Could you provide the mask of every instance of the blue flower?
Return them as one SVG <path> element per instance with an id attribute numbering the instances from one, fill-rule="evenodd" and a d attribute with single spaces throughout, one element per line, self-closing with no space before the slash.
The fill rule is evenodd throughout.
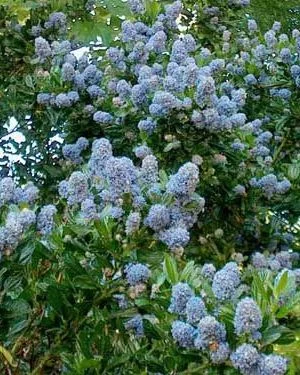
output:
<path id="1" fill-rule="evenodd" d="M 105 96 L 105 92 L 97 85 L 92 85 L 88 87 L 87 90 L 88 93 L 92 99 L 96 99 L 100 97 L 104 97 Z"/>
<path id="2" fill-rule="evenodd" d="M 168 246 L 169 249 L 175 251 L 175 250 L 184 248 L 188 243 L 190 239 L 190 236 L 188 230 L 184 227 L 176 226 L 178 227 L 172 227 L 166 230 L 159 232 L 159 239 Z"/>
<path id="3" fill-rule="evenodd" d="M 37 56 L 40 60 L 42 62 L 44 62 L 47 58 L 51 56 L 52 54 L 51 48 L 47 40 L 46 41 L 43 37 L 39 37 L 35 39 L 35 52 Z"/>
<path id="4" fill-rule="evenodd" d="M 51 98 L 51 94 L 47 93 L 39 93 L 37 96 L 37 103 L 43 105 L 49 105 L 50 103 Z"/>
<path id="5" fill-rule="evenodd" d="M 69 63 L 65 62 L 62 67 L 61 76 L 63 81 L 73 81 L 73 80 L 75 76 L 75 70 L 73 66 Z"/>
<path id="6" fill-rule="evenodd" d="M 70 107 L 72 104 L 70 99 L 67 94 L 63 93 L 59 94 L 58 94 L 55 99 L 55 103 L 59 108 L 66 107 Z"/>
<path id="7" fill-rule="evenodd" d="M 144 336 L 143 318 L 142 317 L 140 314 L 138 314 L 136 315 L 125 323 L 124 325 L 126 330 L 131 331 L 133 331 L 136 338 L 140 338 Z"/>
<path id="8" fill-rule="evenodd" d="M 125 231 L 127 235 L 131 235 L 139 230 L 141 220 L 141 216 L 139 212 L 131 212 L 128 216 L 125 225 Z"/>
<path id="9" fill-rule="evenodd" d="M 61 12 L 54 12 L 50 14 L 48 20 L 45 22 L 44 27 L 47 29 L 53 28 L 58 29 L 63 32 L 64 30 L 65 32 L 66 28 L 67 18 L 65 14 Z"/>
<path id="10" fill-rule="evenodd" d="M 194 343 L 196 348 L 209 350 L 212 347 L 225 341 L 226 339 L 226 333 L 225 326 L 221 323 L 217 321 L 215 317 L 208 315 L 201 319 L 198 325 L 198 335 Z"/>
<path id="11" fill-rule="evenodd" d="M 205 104 L 209 103 L 211 100 L 212 95 L 215 94 L 215 83 L 213 78 L 208 76 L 200 75 L 198 79 L 197 87 L 195 96 L 195 100 L 197 104 L 201 107 Z"/>
<path id="12" fill-rule="evenodd" d="M 180 282 L 172 287 L 172 290 L 171 303 L 168 310 L 172 313 L 183 314 L 185 313 L 187 303 L 191 297 L 194 297 L 194 293 L 188 284 Z"/>
<path id="13" fill-rule="evenodd" d="M 156 204 L 152 206 L 151 205 L 148 215 L 144 221 L 144 224 L 148 226 L 155 231 L 158 231 L 163 229 L 169 225 L 170 221 L 170 212 L 168 208 L 164 205 L 158 204 Z"/>
<path id="14" fill-rule="evenodd" d="M 98 85 L 100 82 L 102 78 L 103 74 L 100 70 L 98 70 L 96 66 L 92 64 L 89 64 L 84 70 L 82 74 L 84 78 L 85 83 L 88 85 Z"/>
<path id="15" fill-rule="evenodd" d="M 151 273 L 148 267 L 142 264 L 138 263 L 139 264 L 130 264 L 125 268 L 124 272 L 128 283 L 133 286 L 141 283 L 145 283 L 149 278 Z"/>
<path id="16" fill-rule="evenodd" d="M 41 210 L 38 215 L 37 220 L 37 225 L 38 229 L 43 235 L 47 235 L 50 234 L 53 228 L 54 224 L 54 216 L 57 212 L 56 206 L 52 205 L 46 205 L 41 208 Z"/>
<path id="17" fill-rule="evenodd" d="M 248 20 L 248 29 L 250 32 L 254 32 L 257 31 L 258 28 L 257 25 L 256 21 L 252 19 Z"/>
<path id="18" fill-rule="evenodd" d="M 25 229 L 36 222 L 36 213 L 31 210 L 27 209 L 23 209 L 19 214 L 18 220 L 24 229 Z"/>
<path id="19" fill-rule="evenodd" d="M 287 360 L 283 357 L 279 355 L 271 354 L 263 356 L 263 359 L 261 367 L 262 368 L 261 373 L 264 375 L 283 375 L 286 373 L 287 369 Z"/>
<path id="20" fill-rule="evenodd" d="M 97 217 L 97 207 L 93 199 L 89 198 L 87 198 L 81 202 L 81 212 L 84 218 L 89 220 L 94 219 Z"/>
<path id="21" fill-rule="evenodd" d="M 249 74 L 245 76 L 244 79 L 245 83 L 250 86 L 255 85 L 258 83 L 256 78 L 253 74 Z"/>
<path id="22" fill-rule="evenodd" d="M 225 68 L 225 60 L 221 59 L 215 59 L 210 62 L 209 66 L 212 73 L 213 74 L 217 73 L 221 71 Z"/>
<path id="23" fill-rule="evenodd" d="M 113 116 L 109 113 L 101 111 L 96 111 L 93 116 L 93 120 L 97 123 L 104 124 L 111 124 L 113 121 Z"/>
<path id="24" fill-rule="evenodd" d="M 13 179 L 10 177 L 5 177 L 0 180 L 0 201 L 1 205 L 3 205 L 9 202 L 13 199 L 15 190 L 15 185 Z"/>
<path id="25" fill-rule="evenodd" d="M 145 12 L 145 8 L 142 0 L 129 0 L 128 3 L 129 6 L 131 11 L 136 14 L 143 14 Z"/>
<path id="26" fill-rule="evenodd" d="M 234 368 L 238 369 L 244 375 L 251 375 L 259 372 L 260 368 L 261 357 L 256 348 L 249 344 L 243 344 L 236 349 L 236 351 L 231 354 L 231 360 Z"/>
<path id="27" fill-rule="evenodd" d="M 215 295 L 217 299 L 222 300 L 227 300 L 231 299 L 234 295 L 236 289 L 240 283 L 239 271 L 236 263 L 230 262 L 225 265 L 222 269 L 215 274 L 213 281 L 212 288 Z"/>
<path id="28" fill-rule="evenodd" d="M 216 269 L 214 265 L 212 264 L 208 264 L 204 264 L 201 270 L 201 275 L 209 281 L 213 281 L 214 276 L 216 272 Z"/>
<path id="29" fill-rule="evenodd" d="M 158 179 L 158 163 L 156 157 L 153 155 L 149 155 L 144 158 L 142 162 L 142 166 L 140 172 L 140 179 L 142 184 L 149 186 L 149 185 L 157 183 Z"/>
<path id="30" fill-rule="evenodd" d="M 194 345 L 194 340 L 196 333 L 196 329 L 189 324 L 186 323 L 178 320 L 172 323 L 172 328 L 171 330 L 173 339 L 182 347 L 187 348 L 192 348 Z"/>
<path id="31" fill-rule="evenodd" d="M 265 256 L 262 254 L 258 252 L 257 252 L 253 254 L 251 258 L 251 262 L 254 267 L 259 269 L 262 268 L 266 268 L 268 264 L 267 265 L 267 260 Z"/>
<path id="32" fill-rule="evenodd" d="M 230 354 L 230 350 L 229 346 L 227 342 L 222 342 L 217 345 L 217 349 L 215 350 L 211 350 L 210 352 L 210 356 L 212 363 L 216 364 L 220 364 L 225 362 L 228 358 Z"/>
<path id="33" fill-rule="evenodd" d="M 236 308 L 234 320 L 235 333 L 239 336 L 246 333 L 250 334 L 255 332 L 261 328 L 262 324 L 262 317 L 261 312 L 257 304 L 252 298 L 246 297 L 239 302 Z"/>
<path id="34" fill-rule="evenodd" d="M 148 51 L 152 51 L 158 54 L 165 52 L 166 48 L 167 35 L 166 35 L 164 31 L 158 31 L 152 36 L 150 38 L 145 47 Z"/>
<path id="35" fill-rule="evenodd" d="M 149 117 L 145 120 L 140 120 L 138 124 L 138 126 L 139 130 L 143 131 L 148 134 L 152 134 L 155 129 L 156 129 L 157 123 L 151 118 Z"/>
<path id="36" fill-rule="evenodd" d="M 89 186 L 88 181 L 86 175 L 81 172 L 77 171 L 72 173 L 69 179 L 68 184 L 68 204 L 71 205 L 79 204 L 83 201 L 88 198 L 89 193 L 88 188 L 89 190 Z"/>
<path id="37" fill-rule="evenodd" d="M 198 167 L 194 163 L 188 162 L 179 168 L 178 172 L 170 177 L 169 181 L 166 187 L 167 192 L 173 195 L 178 198 L 183 198 L 189 196 L 194 193 L 198 184 L 199 180 L 199 171 Z"/>
<path id="38" fill-rule="evenodd" d="M 144 159 L 147 156 L 152 154 L 152 153 L 151 149 L 148 146 L 144 145 L 140 145 L 142 146 L 137 146 L 134 150 L 135 156 L 140 159 Z"/>
<path id="39" fill-rule="evenodd" d="M 200 297 L 191 297 L 188 301 L 186 305 L 185 313 L 187 318 L 187 322 L 194 325 L 198 323 L 207 313 L 205 305 L 203 301 Z"/>

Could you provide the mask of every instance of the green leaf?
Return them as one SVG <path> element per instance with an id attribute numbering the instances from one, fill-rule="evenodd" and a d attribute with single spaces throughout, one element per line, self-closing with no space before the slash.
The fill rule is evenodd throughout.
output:
<path id="1" fill-rule="evenodd" d="M 25 246 L 23 247 L 21 252 L 19 262 L 20 260 L 20 264 L 26 264 L 30 262 L 32 257 L 32 255 L 34 251 L 34 243 L 30 242 Z"/>
<path id="2" fill-rule="evenodd" d="M 188 281 L 191 276 L 192 276 L 194 269 L 194 265 L 195 265 L 194 261 L 189 261 L 191 262 L 188 262 L 183 270 L 180 275 L 180 280 Z"/>
<path id="3" fill-rule="evenodd" d="M 169 179 L 167 174 L 162 168 L 159 172 L 159 177 L 160 181 L 163 186 L 167 186 L 165 185 L 167 184 Z"/>
<path id="4" fill-rule="evenodd" d="M 62 313 L 65 317 L 66 316 L 70 317 L 70 313 L 72 310 L 72 306 L 68 300 L 65 294 L 65 290 L 61 287 L 63 286 L 50 285 L 48 289 L 47 290 L 47 299 L 51 307 L 57 312 L 60 317 Z"/>
<path id="5" fill-rule="evenodd" d="M 288 284 L 288 270 L 284 271 L 279 279 L 275 279 L 274 284 L 274 293 L 277 298 L 286 291 Z"/>
<path id="6" fill-rule="evenodd" d="M 90 276 L 86 275 L 82 275 L 75 277 L 72 281 L 72 282 L 76 288 L 77 287 L 83 289 L 95 290 L 98 289 L 98 285 L 97 284 Z"/>
<path id="7" fill-rule="evenodd" d="M 95 360 L 97 359 L 86 359 L 86 358 L 80 361 L 79 368 L 80 371 L 84 371 L 88 369 L 94 369 L 99 368 L 100 364 L 101 366 L 101 361 L 103 357 L 98 356 L 97 358 L 99 359 Z"/>
<path id="8" fill-rule="evenodd" d="M 178 283 L 179 277 L 176 261 L 173 257 L 168 254 L 166 254 L 165 257 L 163 267 L 164 274 L 166 275 L 166 278 L 169 283 L 173 285 L 177 283 Z"/>
<path id="9" fill-rule="evenodd" d="M 287 301 L 284 306 L 283 306 L 277 311 L 276 316 L 279 319 L 283 318 L 287 315 L 291 313 L 292 315 L 293 311 L 293 310 L 296 306 L 296 308 L 300 306 L 300 292 L 295 292 L 297 293 L 293 293 Z"/>
<path id="10" fill-rule="evenodd" d="M 282 327 L 280 326 L 276 327 L 273 327 L 269 328 L 263 332 L 262 333 L 262 337 L 261 341 L 263 346 L 266 346 L 271 344 L 280 338 L 280 337 L 282 333 Z"/>
<path id="11" fill-rule="evenodd" d="M 295 335 L 294 331 L 286 327 L 282 327 L 282 333 L 280 337 L 275 343 L 279 345 L 288 345 L 294 342 L 295 340 Z"/>
<path id="12" fill-rule="evenodd" d="M 165 147 L 163 151 L 166 152 L 168 152 L 174 149 L 176 149 L 180 148 L 181 144 L 181 142 L 179 141 L 173 141 L 175 142 L 168 143 Z"/>
<path id="13" fill-rule="evenodd" d="M 14 361 L 13 357 L 9 351 L 2 346 L 0 344 L 0 352 L 1 354 L 4 358 L 9 364 L 9 365 L 13 367 L 17 367 L 17 363 Z"/>
<path id="14" fill-rule="evenodd" d="M 297 180 L 300 174 L 300 165 L 298 164 L 293 164 L 288 167 L 288 176 L 290 180 Z"/>

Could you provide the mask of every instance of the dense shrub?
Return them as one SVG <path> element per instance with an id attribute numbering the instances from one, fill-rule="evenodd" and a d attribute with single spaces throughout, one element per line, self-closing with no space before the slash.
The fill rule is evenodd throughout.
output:
<path id="1" fill-rule="evenodd" d="M 23 67 L 19 84 L 3 73 L 9 66 L 1 56 L 4 99 L 0 114 L 7 123 L 3 129 L 4 153 L 14 145 L 26 163 L 15 163 L 9 169 L 5 154 L 0 186 L 1 314 L 0 326 L 2 371 L 18 374 L 103 374 L 192 374 L 296 374 L 299 363 L 297 352 L 299 340 L 299 231 L 299 76 L 300 31 L 296 30 L 289 36 L 280 32 L 281 23 L 275 22 L 270 30 L 263 34 L 254 20 L 244 15 L 248 1 L 220 1 L 204 4 L 129 0 L 123 21 L 110 13 L 109 20 L 116 28 L 108 37 L 103 30 L 101 43 L 87 44 L 76 31 L 77 22 L 90 26 L 101 13 L 114 11 L 92 1 L 76 7 L 51 11 L 42 4 L 29 14 L 26 24 L 20 25 L 10 14 L 10 7 L 1 8 L 6 24 L 3 38 L 23 47 L 8 49 L 8 56 Z M 27 138 L 20 145 L 6 136 L 17 129 Z M 20 99 L 18 109 L 11 102 L 12 92 Z M 11 131 L 11 115 L 18 123 Z M 79 47 L 86 47 L 86 52 L 77 51 Z"/>

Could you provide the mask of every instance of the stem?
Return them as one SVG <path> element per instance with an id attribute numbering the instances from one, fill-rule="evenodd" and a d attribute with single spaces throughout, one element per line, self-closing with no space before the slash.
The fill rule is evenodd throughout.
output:
<path id="1" fill-rule="evenodd" d="M 274 156 L 273 163 L 276 161 L 279 156 L 279 155 L 285 144 L 287 140 L 287 136 L 288 136 L 290 131 L 288 128 L 287 134 L 284 138 L 283 141 L 277 150 Z"/>

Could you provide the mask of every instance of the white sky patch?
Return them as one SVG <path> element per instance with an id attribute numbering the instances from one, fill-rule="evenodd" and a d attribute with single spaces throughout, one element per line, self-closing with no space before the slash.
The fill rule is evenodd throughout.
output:
<path id="1" fill-rule="evenodd" d="M 83 47 L 76 50 L 74 50 L 73 49 L 72 54 L 78 59 L 86 53 L 90 52 L 89 51 L 89 48 L 87 47 Z"/>

